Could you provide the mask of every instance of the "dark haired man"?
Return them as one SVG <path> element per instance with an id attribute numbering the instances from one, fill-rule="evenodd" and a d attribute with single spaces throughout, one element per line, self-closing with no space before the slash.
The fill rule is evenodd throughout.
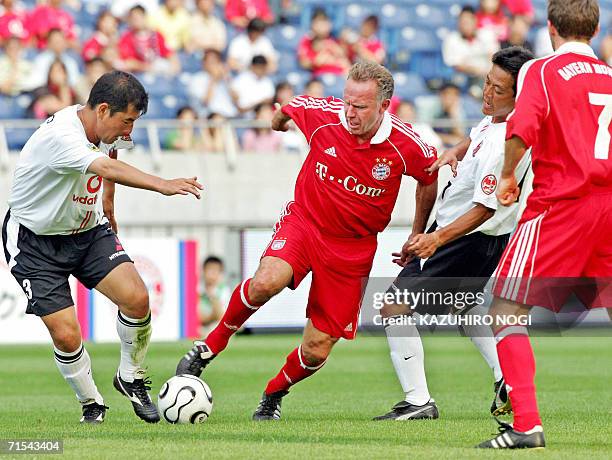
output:
<path id="1" fill-rule="evenodd" d="M 504 163 L 497 192 L 498 201 L 505 206 L 512 205 L 520 191 L 516 168 L 530 146 L 533 160 L 533 188 L 515 234 L 509 243 L 496 270 L 491 312 L 498 355 L 514 412 L 514 424 L 501 423 L 500 434 L 480 444 L 479 448 L 540 448 L 546 446 L 535 393 L 535 361 L 525 323 L 532 306 L 537 305 L 558 312 L 572 292 L 576 294 L 587 308 L 612 307 L 612 240 L 608 229 L 612 226 L 612 159 L 610 155 L 610 125 L 612 118 L 612 69 L 596 56 L 589 44 L 599 27 L 599 6 L 596 0 L 548 0 L 548 30 L 555 54 L 532 61 L 519 74 L 516 108 L 508 118 Z"/>
<path id="2" fill-rule="evenodd" d="M 398 253 L 395 262 L 404 267 L 392 285 L 389 294 L 398 293 L 397 299 L 404 299 L 403 292 L 437 289 L 441 280 L 428 278 L 453 278 L 462 280 L 458 292 L 453 279 L 443 282 L 448 290 L 444 293 L 471 294 L 474 302 L 453 305 L 453 313 L 461 314 L 461 331 L 471 339 L 493 372 L 495 395 L 491 410 L 496 416 L 510 410 L 493 338 L 489 327 L 480 320 L 487 311 L 482 293 L 486 281 L 494 271 L 518 218 L 519 204 L 515 203 L 512 207 L 498 207 L 494 192 L 498 182 L 503 160 L 506 118 L 514 108 L 518 73 L 523 64 L 533 58 L 533 54 L 524 48 L 511 47 L 497 52 L 492 58 L 492 66 L 485 80 L 482 109 L 485 117 L 471 132 L 469 137 L 444 153 L 428 170 L 432 172 L 447 164 L 451 166 L 454 176 L 438 197 L 436 220 L 427 233 L 415 235 L 406 248 L 411 257 L 401 258 Z M 406 398 L 397 404 L 387 413 L 374 420 L 398 420 L 435 419 L 439 416 L 437 407 L 428 390 L 425 373 L 423 346 L 416 324 L 405 318 L 416 312 L 423 314 L 449 313 L 437 306 L 419 304 L 407 305 L 398 303 L 383 306 L 381 313 L 389 344 L 391 359 Z M 524 178 L 530 166 L 527 155 L 518 167 L 517 174 Z"/>
<path id="3" fill-rule="evenodd" d="M 192 194 L 199 198 L 201 186 L 195 178 L 166 180 L 145 173 L 112 157 L 116 140 L 130 135 L 135 122 L 147 109 L 148 97 L 143 87 L 135 77 L 125 72 L 114 71 L 103 75 L 93 86 L 86 106 L 74 105 L 61 110 L 45 121 L 31 137 L 23 148 L 15 172 L 2 233 L 4 253 L 11 272 L 22 288 L 28 300 L 26 312 L 40 317 L 49 331 L 54 344 L 55 360 L 60 372 L 75 392 L 84 412 L 80 422 L 102 423 L 107 408 L 93 380 L 90 358 L 81 341 L 81 333 L 68 281 L 71 274 L 89 289 L 95 288 L 118 306 L 117 331 L 121 341 L 121 357 L 118 371 L 114 379 L 114 387 L 131 400 L 137 416 L 149 423 L 159 422 L 159 415 L 147 392 L 150 382 L 144 379 L 143 363 L 151 333 L 151 321 L 147 289 L 116 235 L 112 204 L 113 183 L 118 183 L 132 187 L 156 191 L 165 195 Z M 100 212 L 100 190 L 104 179 L 104 212 Z"/>

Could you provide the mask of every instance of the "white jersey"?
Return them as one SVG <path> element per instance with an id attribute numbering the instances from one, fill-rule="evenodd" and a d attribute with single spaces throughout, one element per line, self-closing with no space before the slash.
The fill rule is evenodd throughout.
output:
<path id="1" fill-rule="evenodd" d="M 495 236 L 511 233 L 516 226 L 520 205 L 516 203 L 508 207 L 499 205 L 495 194 L 504 162 L 506 123 L 492 123 L 492 117 L 486 116 L 470 133 L 471 143 L 463 159 L 458 165 L 457 176 L 451 179 L 438 198 L 436 220 L 438 228 L 447 226 L 474 207 L 478 203 L 488 208 L 496 211 L 493 216 L 473 231 Z M 516 177 L 519 182 L 526 176 L 530 168 L 530 151 L 528 151 L 521 160 L 516 169 Z M 525 199 L 521 193 L 521 200 Z"/>
<path id="2" fill-rule="evenodd" d="M 100 148 L 88 141 L 82 123 L 77 115 L 78 105 L 73 105 L 59 111 L 48 119 L 35 131 L 22 150 L 16 168 L 8 202 L 11 214 L 17 222 L 38 235 L 67 235 L 89 230 L 105 220 L 101 211 L 99 194 L 102 184 L 102 178 L 94 174 L 87 174 L 88 168 L 93 161 L 106 155 L 112 147 L 102 144 Z"/>

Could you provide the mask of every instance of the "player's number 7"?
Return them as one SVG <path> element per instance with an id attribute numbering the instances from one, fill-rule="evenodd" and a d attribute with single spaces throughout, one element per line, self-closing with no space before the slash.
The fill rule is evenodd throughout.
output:
<path id="1" fill-rule="evenodd" d="M 589 93 L 589 100 L 590 104 L 604 107 L 598 119 L 598 129 L 595 141 L 594 154 L 596 159 L 609 159 L 609 150 L 611 137 L 609 131 L 609 127 L 612 120 L 612 95 L 610 94 Z"/>

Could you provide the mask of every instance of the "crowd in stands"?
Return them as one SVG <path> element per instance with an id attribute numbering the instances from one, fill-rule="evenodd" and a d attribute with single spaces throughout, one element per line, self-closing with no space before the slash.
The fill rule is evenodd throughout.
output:
<path id="1" fill-rule="evenodd" d="M 97 78 L 112 68 L 139 74 L 152 98 L 147 119 L 180 119 L 179 127 L 166 132 L 162 140 L 165 149 L 222 152 L 228 131 L 222 129 L 225 119 L 252 119 L 256 128 L 237 130 L 234 135 L 244 150 L 256 152 L 298 151 L 303 148 L 303 137 L 294 129 L 282 136 L 265 127 L 273 115 L 273 102 L 286 103 L 296 94 L 341 97 L 344 78 L 352 63 L 364 58 L 387 65 L 396 75 L 396 93 L 391 109 L 406 121 L 417 125 L 429 142 L 437 146 L 451 145 L 465 134 L 466 120 L 479 117 L 482 82 L 489 68 L 491 55 L 501 47 L 523 45 L 541 56 L 552 52 L 545 25 L 545 0 L 422 0 L 390 0 L 386 3 L 331 0 L 324 2 L 291 0 L 0 0 L 0 118 L 43 118 L 68 105 L 85 102 L 90 89 Z M 601 0 L 601 31 L 594 46 L 602 59 L 612 64 L 612 38 L 610 31 L 612 0 Z M 208 120 L 211 125 L 205 129 L 194 128 L 193 121 Z M 437 126 L 433 131 L 427 123 Z"/>

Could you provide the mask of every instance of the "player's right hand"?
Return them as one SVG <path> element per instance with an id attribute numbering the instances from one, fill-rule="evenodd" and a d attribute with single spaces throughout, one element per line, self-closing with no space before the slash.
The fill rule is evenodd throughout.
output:
<path id="1" fill-rule="evenodd" d="M 432 174 L 443 166 L 447 164 L 451 167 L 453 177 L 456 177 L 457 171 L 458 160 L 455 154 L 450 150 L 448 150 L 441 155 L 431 166 L 424 170 L 430 174 Z"/>
<path id="2" fill-rule="evenodd" d="M 507 178 L 501 178 L 498 186 L 496 195 L 499 202 L 501 204 L 504 206 L 509 206 L 515 203 L 518 199 L 520 193 L 520 189 L 517 183 L 515 175 L 511 177 Z"/>
<path id="3" fill-rule="evenodd" d="M 282 112 L 280 103 L 274 103 L 274 110 L 275 110 L 273 118 L 271 122 L 271 128 L 276 131 L 280 131 L 284 132 L 288 131 L 289 127 L 288 122 L 290 118 Z"/>
<path id="4" fill-rule="evenodd" d="M 201 199 L 200 191 L 204 187 L 197 181 L 197 177 L 190 178 L 180 178 L 168 180 L 164 180 L 164 183 L 159 192 L 168 196 L 180 194 L 181 195 L 186 195 L 190 194 L 194 195 L 197 199 Z"/>

